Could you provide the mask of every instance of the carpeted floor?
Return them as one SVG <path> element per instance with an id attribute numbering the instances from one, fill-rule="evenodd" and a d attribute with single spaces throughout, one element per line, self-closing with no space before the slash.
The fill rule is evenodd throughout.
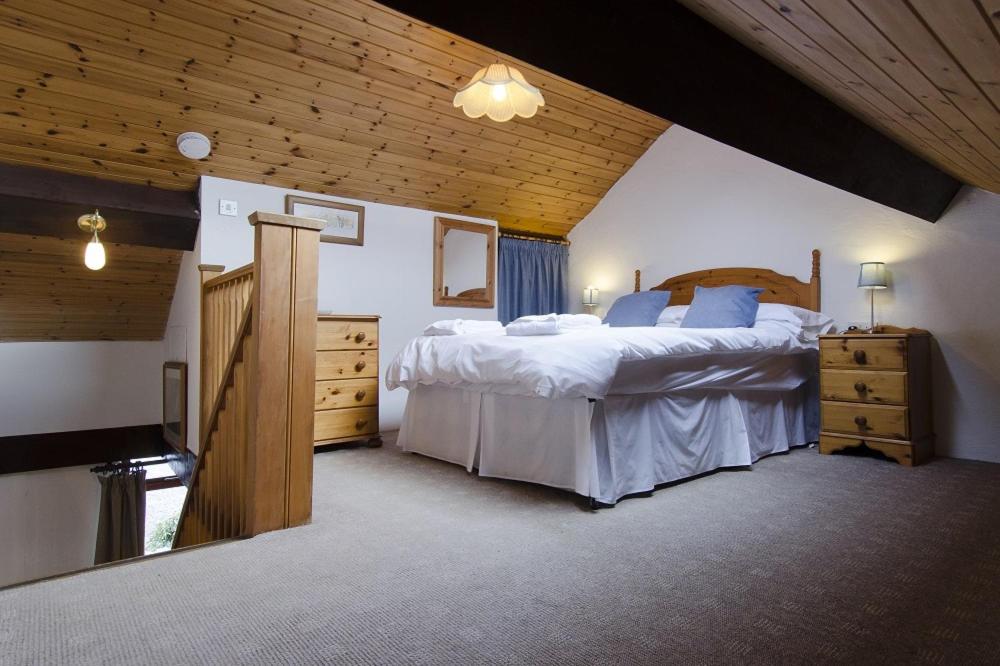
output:
<path id="1" fill-rule="evenodd" d="M 456 466 L 398 452 L 389 440 L 382 450 L 349 449 L 316 456 L 314 524 L 302 528 L 0 592 L 0 664 L 97 664 L 339 663 L 348 664 L 871 663 L 1000 664 L 1000 465 L 947 460 L 912 469 L 870 459 L 819 456 L 811 449 L 763 460 L 750 471 L 723 472 L 658 491 L 654 496 L 623 501 L 617 508 L 591 514 L 570 494 L 517 483 L 480 479 Z"/>

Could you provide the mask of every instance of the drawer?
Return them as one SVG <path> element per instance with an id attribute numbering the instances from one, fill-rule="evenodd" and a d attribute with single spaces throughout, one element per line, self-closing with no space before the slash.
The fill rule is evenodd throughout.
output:
<path id="1" fill-rule="evenodd" d="M 372 434 L 378 432 L 378 406 L 363 407 L 331 410 L 315 412 L 315 441 L 319 441 Z"/>
<path id="2" fill-rule="evenodd" d="M 377 404 L 379 387 L 377 378 L 367 378 L 363 379 L 353 379 L 322 381 L 316 383 L 315 398 L 315 407 L 316 411 L 323 410 L 368 406 Z"/>
<path id="3" fill-rule="evenodd" d="M 378 347 L 378 322 L 370 321 L 330 320 L 319 319 L 317 323 L 317 350 L 339 350 L 374 349 Z"/>
<path id="4" fill-rule="evenodd" d="M 835 402 L 822 402 L 822 430 L 896 439 L 909 439 L 908 408 L 901 406 L 897 406 Z"/>
<path id="5" fill-rule="evenodd" d="M 374 350 L 368 351 L 316 351 L 316 381 L 339 379 L 370 378 L 378 376 L 378 353 Z"/>
<path id="6" fill-rule="evenodd" d="M 822 455 L 864 445 L 871 449 L 876 450 L 904 465 L 909 466 L 921 462 L 929 456 L 929 451 L 925 452 L 922 447 L 915 447 L 909 443 L 895 442 L 873 438 L 863 438 L 832 435 L 820 433 L 819 451 Z"/>
<path id="7" fill-rule="evenodd" d="M 907 372 L 878 372 L 854 370 L 831 370 L 823 369 L 821 373 L 820 387 L 821 399 L 828 400 L 905 405 L 907 401 Z"/>
<path id="8" fill-rule="evenodd" d="M 856 337 L 826 338 L 820 340 L 820 362 L 822 368 L 864 368 L 894 370 L 906 370 L 906 338 L 882 339 L 857 336 Z"/>

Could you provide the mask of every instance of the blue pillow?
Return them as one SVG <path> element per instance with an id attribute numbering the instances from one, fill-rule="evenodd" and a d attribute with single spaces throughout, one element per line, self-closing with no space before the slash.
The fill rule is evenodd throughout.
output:
<path id="1" fill-rule="evenodd" d="M 655 326 L 658 317 L 669 301 L 670 291 L 646 291 L 624 295 L 615 300 L 603 321 L 613 327 Z"/>
<path id="2" fill-rule="evenodd" d="M 691 304 L 681 323 L 681 328 L 720 328 L 753 327 L 759 305 L 758 298 L 764 289 L 733 285 L 714 288 L 695 287 L 695 293 Z"/>

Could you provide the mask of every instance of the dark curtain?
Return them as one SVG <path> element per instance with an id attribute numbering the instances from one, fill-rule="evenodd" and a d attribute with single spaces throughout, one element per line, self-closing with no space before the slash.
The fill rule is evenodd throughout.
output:
<path id="1" fill-rule="evenodd" d="M 101 488 L 100 510 L 95 555 L 95 564 L 99 564 L 144 555 L 145 503 L 145 485 L 146 473 L 144 469 L 124 464 L 110 473 L 99 476 Z"/>
<path id="2" fill-rule="evenodd" d="M 567 245 L 502 237 L 499 242 L 498 297 L 498 318 L 505 325 L 520 316 L 567 312 L 569 301 L 568 268 L 569 249 Z"/>

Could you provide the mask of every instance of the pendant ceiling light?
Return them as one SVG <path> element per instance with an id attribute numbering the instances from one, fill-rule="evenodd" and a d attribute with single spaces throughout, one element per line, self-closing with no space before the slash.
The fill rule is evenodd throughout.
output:
<path id="1" fill-rule="evenodd" d="M 105 266 L 106 260 L 105 250 L 98 237 L 98 232 L 105 230 L 107 225 L 105 220 L 96 209 L 94 213 L 81 216 L 78 219 L 78 227 L 82 230 L 89 233 L 93 233 L 92 240 L 87 244 L 84 257 L 84 262 L 87 268 L 94 270 L 100 270 Z"/>
<path id="2" fill-rule="evenodd" d="M 471 118 L 478 118 L 484 115 L 497 122 L 508 121 L 516 115 L 526 118 L 534 116 L 540 106 L 544 106 L 544 100 L 539 89 L 529 84 L 517 69 L 497 63 L 479 70 L 468 84 L 456 93 L 453 104 Z"/>

